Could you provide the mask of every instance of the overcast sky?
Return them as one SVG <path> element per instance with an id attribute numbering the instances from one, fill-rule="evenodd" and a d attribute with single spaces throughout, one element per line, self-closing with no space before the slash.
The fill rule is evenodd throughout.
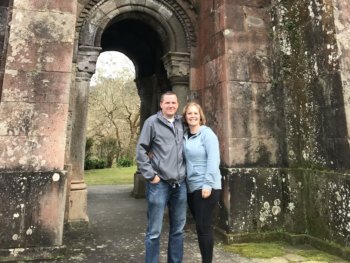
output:
<path id="1" fill-rule="evenodd" d="M 125 69 L 134 73 L 135 75 L 135 69 L 133 64 L 131 60 L 126 56 L 122 53 L 113 51 L 108 51 L 110 52 L 104 52 L 99 55 L 96 66 L 96 72 L 93 76 L 91 80 L 91 86 L 95 86 L 95 79 L 97 74 L 107 78 L 112 78 L 116 77 L 124 71 Z"/>

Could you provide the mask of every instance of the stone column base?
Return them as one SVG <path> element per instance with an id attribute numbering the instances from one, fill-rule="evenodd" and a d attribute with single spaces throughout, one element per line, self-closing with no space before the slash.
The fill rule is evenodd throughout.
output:
<path id="1" fill-rule="evenodd" d="M 134 175 L 134 188 L 132 192 L 132 196 L 136 198 L 145 198 L 146 185 L 146 181 L 142 175 L 139 171 L 136 171 Z"/>
<path id="2" fill-rule="evenodd" d="M 89 219 L 87 213 L 87 187 L 84 181 L 72 181 L 69 196 L 69 208 L 68 221 L 67 223 L 71 225 L 74 224 L 81 224 L 85 222 L 88 223 Z"/>

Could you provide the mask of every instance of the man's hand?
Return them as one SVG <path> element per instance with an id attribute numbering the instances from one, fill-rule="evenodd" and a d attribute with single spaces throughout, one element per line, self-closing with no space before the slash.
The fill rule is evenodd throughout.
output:
<path id="1" fill-rule="evenodd" d="M 150 183 L 155 184 L 159 182 L 160 181 L 160 177 L 157 175 L 156 174 L 151 182 L 150 180 Z"/>
<path id="2" fill-rule="evenodd" d="M 202 189 L 202 198 L 206 199 L 207 198 L 211 195 L 211 190 L 206 189 Z"/>

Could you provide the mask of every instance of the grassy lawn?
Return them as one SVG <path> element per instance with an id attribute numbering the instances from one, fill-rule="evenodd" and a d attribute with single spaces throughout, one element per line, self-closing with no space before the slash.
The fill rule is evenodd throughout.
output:
<path id="1" fill-rule="evenodd" d="M 84 174 L 85 174 L 84 180 L 87 185 L 103 185 L 126 184 L 133 184 L 134 177 L 134 173 L 135 173 L 137 169 L 136 165 L 131 167 L 123 167 L 111 168 L 91 170 L 86 170 Z"/>

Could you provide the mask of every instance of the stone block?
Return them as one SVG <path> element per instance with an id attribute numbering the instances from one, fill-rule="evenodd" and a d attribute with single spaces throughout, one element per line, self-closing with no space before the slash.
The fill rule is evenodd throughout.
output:
<path id="1" fill-rule="evenodd" d="M 326 150 L 328 158 L 327 162 L 327 166 L 332 168 L 334 169 L 338 168 L 345 169 L 349 169 L 350 167 L 349 160 L 348 162 L 348 157 L 350 153 L 349 148 L 349 144 L 348 139 L 344 137 L 338 138 L 330 138 L 326 140 L 325 150 Z"/>
<path id="2" fill-rule="evenodd" d="M 8 62 L 5 69 L 13 69 L 27 71 L 39 71 L 41 70 L 46 71 L 67 72 L 71 72 L 72 62 L 72 56 L 73 52 L 72 47 L 72 43 L 58 43 L 50 42 L 48 43 L 44 43 L 38 44 L 32 43 L 30 48 L 24 48 L 17 52 L 15 49 L 19 47 L 14 45 L 17 44 L 10 43 L 9 48 L 9 53 Z"/>
<path id="3" fill-rule="evenodd" d="M 50 1 L 44 0 L 14 0 L 14 8 L 19 9 L 27 10 L 40 11 L 45 11 L 49 10 L 61 12 L 65 12 L 75 14 L 76 12 L 76 2 L 71 0 Z"/>
<path id="4" fill-rule="evenodd" d="M 110 19 L 112 19 L 117 16 L 120 12 L 120 10 L 118 9 L 116 9 L 112 11 L 107 14 L 107 17 Z"/>
<path id="5" fill-rule="evenodd" d="M 30 0 L 14 0 L 14 2 L 13 4 L 15 9 L 30 10 L 36 10 L 41 11 L 46 9 L 47 7 L 47 1 L 45 0 L 34 0 L 36 1 Z"/>
<path id="6" fill-rule="evenodd" d="M 219 31 L 224 31 L 225 29 L 229 29 L 235 32 L 239 32 L 244 31 L 245 12 L 244 11 L 243 6 L 238 6 L 234 4 L 230 4 L 224 5 L 220 7 L 217 11 L 220 15 L 219 22 Z"/>
<path id="7" fill-rule="evenodd" d="M 101 22 L 102 21 L 106 19 L 106 15 L 101 9 L 97 8 L 91 15 L 90 20 L 89 20 L 91 24 L 98 26 Z"/>
<path id="8" fill-rule="evenodd" d="M 307 211 L 307 219 L 309 234 L 322 240 L 330 240 L 341 245 L 346 246 L 349 241 L 349 231 L 350 219 L 349 215 L 350 211 L 349 203 L 350 197 L 350 179 L 349 174 L 344 174 L 316 171 L 304 171 L 305 181 L 305 186 L 308 190 L 308 195 L 305 196 L 305 208 Z"/>
<path id="9" fill-rule="evenodd" d="M 207 87 L 214 86 L 221 82 L 225 80 L 225 65 L 221 62 L 223 62 L 223 59 L 219 57 L 220 58 L 216 58 L 209 61 L 204 64 L 204 70 L 205 84 Z"/>
<path id="10" fill-rule="evenodd" d="M 99 8 L 103 13 L 107 15 L 109 13 L 113 11 L 117 8 L 117 4 L 115 0 L 110 0 L 104 3 L 100 6 L 99 7 Z"/>
<path id="11" fill-rule="evenodd" d="M 0 136 L 52 136 L 58 136 L 65 133 L 65 125 L 68 113 L 68 104 L 46 103 L 35 104 L 20 102 L 5 102 L 0 109 Z"/>
<path id="12" fill-rule="evenodd" d="M 221 129 L 222 125 L 223 125 L 222 121 L 224 117 L 223 109 L 221 108 L 216 107 L 216 105 L 222 105 L 222 97 L 220 93 L 219 94 L 220 88 L 220 87 L 215 86 L 204 89 L 204 93 L 203 106 L 205 109 L 205 113 L 207 121 L 207 123 L 209 126 L 214 128 L 214 132 L 217 129 Z"/>
<path id="13" fill-rule="evenodd" d="M 48 4 L 48 9 L 53 11 L 64 12 L 73 14 L 77 14 L 77 6 L 76 1 L 68 0 L 61 0 L 59 1 L 49 1 Z"/>
<path id="14" fill-rule="evenodd" d="M 234 3 L 234 5 L 245 6 L 251 6 L 261 8 L 265 8 L 270 6 L 270 0 L 235 0 Z"/>
<path id="15" fill-rule="evenodd" d="M 264 34 L 267 34 L 271 27 L 270 18 L 271 16 L 267 9 L 263 8 L 255 8 L 251 6 L 247 6 L 243 8 L 244 12 L 245 19 L 244 20 L 244 25 L 245 31 L 253 31 L 260 32 Z"/>
<path id="16" fill-rule="evenodd" d="M 324 115 L 324 119 L 322 125 L 322 126 L 324 130 L 324 136 L 326 136 L 329 138 L 346 138 L 348 129 L 347 130 L 347 125 L 345 109 L 344 107 L 338 108 L 330 108 L 326 107 L 328 108 L 323 109 Z"/>
<path id="17" fill-rule="evenodd" d="M 271 78 L 271 66 L 269 40 L 265 34 L 251 33 L 237 33 L 229 30 L 223 32 L 226 38 L 226 51 L 225 51 L 227 58 L 226 62 L 228 66 L 228 76 L 229 80 L 249 81 L 256 82 L 270 82 Z"/>
<path id="18" fill-rule="evenodd" d="M 258 109 L 240 108 L 236 108 L 230 112 L 229 116 L 231 119 L 231 133 L 232 137 L 237 138 L 245 138 L 264 137 L 262 138 L 277 136 L 282 129 L 280 121 L 282 121 L 277 111 L 267 113 L 264 111 Z"/>
<path id="19" fill-rule="evenodd" d="M 71 72 L 72 49 L 74 40 L 74 27 L 70 25 L 75 23 L 75 18 L 72 14 L 48 12 L 38 12 L 22 10 L 14 10 L 9 43 L 7 62 L 7 69 L 22 69 L 27 71 L 42 70 L 65 72 Z"/>
<path id="20" fill-rule="evenodd" d="M 167 7 L 166 5 L 162 5 L 160 2 L 152 0 L 149 0 L 145 2 L 145 8 L 149 8 L 153 10 L 153 11 L 157 13 L 166 20 L 170 19 L 174 14 L 172 10 Z"/>
<path id="21" fill-rule="evenodd" d="M 238 234 L 241 233 L 267 231 L 279 231 L 284 228 L 286 217 L 299 217 L 297 228 L 302 232 L 305 228 L 305 223 L 303 220 L 304 210 L 303 203 L 295 203 L 295 198 L 291 198 L 292 193 L 287 190 L 289 186 L 289 182 L 285 173 L 281 169 L 257 168 L 238 168 L 224 169 L 221 170 L 224 177 L 224 189 L 228 189 L 231 194 L 222 196 L 230 200 L 222 200 L 227 208 L 228 216 L 231 220 L 225 222 L 221 222 L 221 225 L 226 225 L 230 233 Z M 301 189 L 297 190 L 293 194 L 302 195 Z"/>
<path id="22" fill-rule="evenodd" d="M 229 82 L 228 87 L 228 98 L 229 118 L 231 121 L 230 137 L 237 138 L 268 137 L 275 136 L 281 132 L 283 120 L 282 115 L 278 114 L 277 97 L 276 99 L 270 85 L 266 83 Z"/>
<path id="23" fill-rule="evenodd" d="M 68 210 L 69 212 L 67 220 L 70 224 L 74 225 L 75 224 L 87 224 L 89 220 L 87 214 L 87 191 L 86 186 L 84 183 L 85 187 L 84 189 L 71 189 L 71 190 L 69 194 L 69 199 L 68 203 L 69 205 Z"/>
<path id="24" fill-rule="evenodd" d="M 0 150 L 0 167 L 10 169 L 22 167 L 24 169 L 62 169 L 64 164 L 64 154 L 66 125 L 68 112 L 68 104 L 52 104 L 48 103 L 39 104 L 11 102 L 5 102 L 0 109 L 0 141 L 2 146 Z"/>
<path id="25" fill-rule="evenodd" d="M 117 6 L 118 8 L 121 7 L 129 5 L 131 0 L 116 0 Z"/>
<path id="26" fill-rule="evenodd" d="M 218 59 L 221 65 L 219 66 L 222 68 L 226 67 L 225 60 L 226 45 L 225 40 L 223 34 L 218 33 L 214 35 L 207 40 L 208 47 L 206 51 L 205 50 L 206 54 L 205 58 Z M 217 72 L 221 75 L 223 75 L 227 72 L 223 71 L 222 71 Z M 226 79 L 226 75 L 222 77 Z"/>
<path id="27" fill-rule="evenodd" d="M 87 46 L 94 46 L 95 40 L 95 33 L 93 32 L 97 32 L 99 29 L 99 27 L 89 22 L 88 22 L 84 24 L 81 30 L 82 32 L 87 31 L 91 33 L 89 34 L 85 34 L 81 35 L 79 40 L 79 44 Z"/>
<path id="28" fill-rule="evenodd" d="M 288 233 L 303 234 L 307 232 L 313 239 L 326 240 L 346 246 L 349 221 L 349 208 L 348 204 L 350 175 L 345 174 L 312 170 L 294 169 L 256 168 L 222 168 L 223 182 L 223 193 L 221 203 L 223 207 L 218 225 L 233 235 L 250 232 L 260 233 L 273 231 L 278 232 L 284 231 Z"/>
<path id="29" fill-rule="evenodd" d="M 65 137 L 42 136 L 40 137 L 10 136 L 0 136 L 0 142 L 2 146 L 0 150 L 0 154 L 2 157 L 0 160 L 0 170 L 33 170 L 37 171 L 39 170 L 62 169 L 64 163 Z"/>
<path id="30" fill-rule="evenodd" d="M 251 137 L 253 138 L 229 138 L 229 160 L 228 162 L 229 166 L 244 166 L 253 167 L 257 166 L 266 167 L 273 166 L 280 162 L 279 149 L 279 145 L 276 138 L 271 137 L 265 138 Z"/>
<path id="31" fill-rule="evenodd" d="M 25 42 L 27 41 L 31 43 L 52 42 L 66 42 L 73 43 L 74 39 L 75 27 L 70 25 L 75 25 L 75 16 L 67 13 L 49 12 L 42 12 L 14 9 L 11 24 L 11 28 L 10 41 L 12 45 L 17 44 L 19 49 L 21 45 L 29 45 Z"/>
<path id="32" fill-rule="evenodd" d="M 66 177 L 65 172 L 60 171 L 44 172 L 29 172 L 20 171 L 16 172 L 0 172 L 0 201 L 2 205 L 0 208 L 0 249 L 40 246 L 44 247 L 57 246 L 62 244 L 63 227 L 63 219 L 65 206 L 66 188 Z"/>
<path id="33" fill-rule="evenodd" d="M 3 84 L 3 88 L 2 101 L 12 102 L 16 101 L 21 102 L 44 102 L 61 103 L 65 104 L 68 103 L 69 97 L 69 89 L 71 82 L 71 74 L 62 72 L 29 72 L 23 71 L 9 70 L 5 72 L 5 76 Z"/>

